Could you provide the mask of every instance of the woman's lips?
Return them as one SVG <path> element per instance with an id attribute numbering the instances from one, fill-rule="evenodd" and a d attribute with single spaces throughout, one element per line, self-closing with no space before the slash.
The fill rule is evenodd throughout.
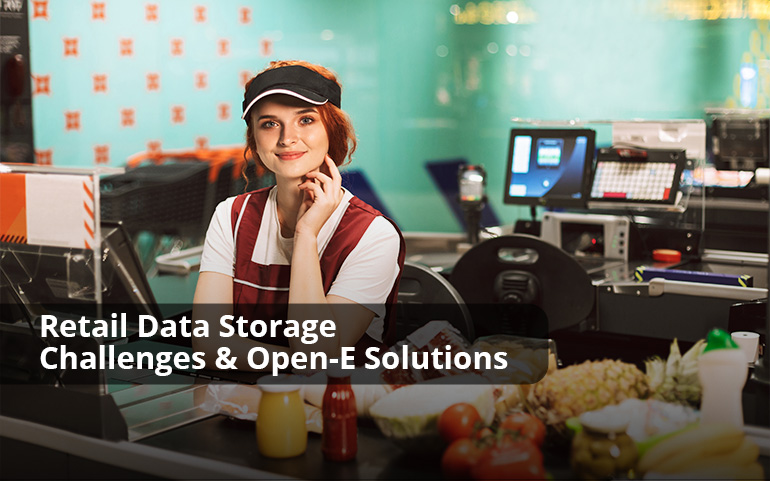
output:
<path id="1" fill-rule="evenodd" d="M 285 152 L 283 153 L 275 154 L 279 157 L 278 158 L 284 161 L 295 160 L 301 157 L 306 153 L 304 152 Z"/>

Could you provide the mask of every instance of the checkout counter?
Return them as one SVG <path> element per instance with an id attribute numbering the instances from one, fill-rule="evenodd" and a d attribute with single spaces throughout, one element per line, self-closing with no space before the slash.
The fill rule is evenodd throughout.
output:
<path id="1" fill-rule="evenodd" d="M 256 445 L 254 423 L 212 413 L 201 408 L 207 384 L 222 381 L 206 375 L 185 377 L 175 374 L 158 382 L 150 373 L 127 379 L 116 373 L 105 372 L 105 378 L 87 386 L 92 392 L 75 391 L 62 395 L 63 389 L 51 386 L 4 386 L 0 406 L 0 460 L 5 475 L 15 478 L 33 477 L 54 479 L 96 477 L 103 478 L 265 479 L 441 479 L 438 460 L 409 455 L 383 436 L 371 421 L 361 420 L 359 424 L 358 456 L 355 462 L 333 463 L 323 460 L 320 435 L 309 433 L 307 450 L 301 457 L 284 460 L 269 459 L 260 455 Z M 569 329 L 556 341 L 560 358 L 565 362 L 568 356 L 615 357 L 597 342 L 585 341 L 593 334 L 603 335 L 600 328 L 579 333 Z M 406 234 L 409 258 L 431 259 L 430 254 L 452 246 L 462 246 L 464 239 L 459 235 Z M 185 292 L 192 297 L 192 290 L 180 291 L 180 287 L 194 279 L 194 272 L 187 276 L 168 274 L 151 278 L 149 284 L 156 299 Z M 548 470 L 557 479 L 571 475 L 566 460 L 557 453 L 545 452 Z M 118 346 L 122 349 L 168 349 L 168 346 L 154 346 L 151 340 Z M 593 280 L 597 292 L 613 283 L 604 277 L 607 273 L 597 273 Z M 584 343 L 593 353 L 570 354 L 573 341 Z M 634 342 L 636 336 L 623 334 Z"/>
<path id="2" fill-rule="evenodd" d="M 33 364 L 41 348 L 26 322 L 0 324 L 3 356 L 16 355 L 15 362 L 4 363 L 2 372 L 4 381 L 0 398 L 0 463 L 2 476 L 21 480 L 28 477 L 53 479 L 82 478 L 277 479 L 441 479 L 440 462 L 408 454 L 384 436 L 371 420 L 359 420 L 358 457 L 352 462 L 334 463 L 324 460 L 319 434 L 310 433 L 305 454 L 284 460 L 262 457 L 257 448 L 254 422 L 221 415 L 204 408 L 207 387 L 213 383 L 252 385 L 259 375 L 244 373 L 220 373 L 202 370 L 192 374 L 179 372 L 160 378 L 150 371 L 92 370 L 80 372 L 69 370 L 47 379 L 44 372 L 23 369 Z M 138 257 L 117 247 L 125 232 L 117 225 L 102 230 L 105 244 L 111 247 L 101 255 L 103 276 L 113 280 L 103 299 L 138 295 L 150 301 L 145 310 L 165 317 L 178 305 L 160 304 L 160 299 L 191 300 L 195 284 L 195 251 L 161 261 L 171 273 L 154 276 L 144 282 L 144 276 L 124 276 L 131 266 L 139 266 Z M 7 251 L 3 266 L 15 273 L 28 273 L 36 261 L 40 250 L 17 246 Z M 112 339 L 116 352 L 190 351 L 190 347 L 166 345 L 152 340 L 128 341 Z M 96 340 L 75 339 L 65 342 L 74 350 L 97 350 Z M 550 473 L 569 473 L 564 459 L 554 455 L 549 461 Z M 92 303 L 85 301 L 68 305 L 45 303 L 60 309 L 83 310 Z M 43 284 L 33 290 L 31 275 L 27 280 L 27 294 L 46 292 Z M 12 296 L 20 293 L 6 281 L 4 295 Z M 14 303 L 23 308 L 23 299 L 8 297 L 6 305 Z M 17 317 L 25 313 L 10 311 L 3 314 Z M 182 275 L 185 263 L 191 265 L 190 272 Z M 49 247 L 52 259 L 59 249 Z"/>
<path id="3" fill-rule="evenodd" d="M 4 384 L 0 401 L 0 461 L 4 475 L 20 479 L 30 474 L 37 478 L 131 477 L 203 479 L 299 478 L 304 479 L 440 479 L 439 463 L 408 455 L 382 436 L 378 428 L 366 420 L 359 421 L 358 459 L 352 463 L 324 462 L 319 435 L 310 434 L 305 455 L 283 461 L 262 457 L 257 450 L 254 423 L 233 419 L 201 409 L 207 384 L 218 382 L 254 383 L 253 379 L 223 379 L 217 373 L 175 374 L 161 382 L 150 373 L 128 378 L 118 372 L 97 371 L 95 379 L 54 379 L 47 382 Z M 601 226 L 601 237 L 616 254 L 577 258 L 574 254 L 569 260 L 581 285 L 578 297 L 548 302 L 578 313 L 571 321 L 560 322 L 549 334 L 555 341 L 563 365 L 604 357 L 638 363 L 648 356 L 667 355 L 671 339 L 679 338 L 684 348 L 714 327 L 730 328 L 733 305 L 767 296 L 767 255 L 703 248 L 704 226 L 657 222 L 646 212 L 644 216 L 616 215 L 577 224 Z M 138 259 L 125 248 L 128 236 L 119 227 L 104 225 L 101 231 L 112 255 L 98 249 L 84 250 L 82 259 L 69 254 L 60 266 L 66 273 L 78 268 L 98 279 L 91 292 L 83 292 L 83 299 L 107 301 L 114 289 L 102 290 L 98 282 L 109 277 L 117 294 L 163 319 L 177 317 L 188 310 L 197 280 L 194 249 L 174 259 L 162 259 L 169 272 L 145 277 Z M 405 233 L 408 261 L 426 265 L 451 281 L 457 264 L 472 249 L 464 234 Z M 640 266 L 671 270 L 709 272 L 752 277 L 752 287 L 683 290 L 675 281 L 637 281 Z M 46 291 L 70 295 L 78 287 L 68 279 L 32 276 L 25 256 L 36 256 L 40 252 L 23 248 L 4 252 L 3 268 L 26 278 L 26 294 Z M 750 385 L 743 396 L 747 423 L 767 426 L 767 386 Z M 529 246 L 546 245 L 564 251 L 561 241 L 542 233 L 553 226 L 544 221 L 526 225 Z M 548 470 L 556 479 L 570 475 L 565 458 L 545 453 Z M 683 254 L 679 261 L 655 262 L 650 258 L 651 246 L 676 250 Z M 27 324 L 3 324 L 4 340 L 30 337 Z M 116 341 L 118 349 L 169 349 L 168 345 L 139 344 Z M 527 265 L 528 250 L 508 252 L 517 269 Z M 523 231 L 522 226 L 488 230 L 500 239 Z M 611 223 L 625 223 L 623 253 L 610 239 L 621 239 Z M 18 316 L 4 297 L 3 316 Z M 15 291 L 14 303 L 25 306 L 26 300 Z M 571 222 L 567 215 L 553 214 L 562 224 Z M 6 278 L 3 287 L 19 284 Z M 560 224 L 558 234 L 570 231 Z M 182 345 L 173 348 L 182 351 L 190 348 Z M 549 155 L 542 162 L 554 162 Z M 767 453 L 763 460 L 768 471 Z"/>

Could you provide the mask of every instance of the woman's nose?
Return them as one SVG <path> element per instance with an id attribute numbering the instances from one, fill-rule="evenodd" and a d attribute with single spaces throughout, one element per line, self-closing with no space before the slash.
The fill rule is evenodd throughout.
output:
<path id="1" fill-rule="evenodd" d="M 282 129 L 280 138 L 279 139 L 279 143 L 284 146 L 292 145 L 297 142 L 297 138 L 298 134 L 296 130 L 291 126 L 287 126 Z"/>

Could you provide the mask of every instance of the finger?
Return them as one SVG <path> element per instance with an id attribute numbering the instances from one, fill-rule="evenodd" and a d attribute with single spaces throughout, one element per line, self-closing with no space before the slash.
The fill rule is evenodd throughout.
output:
<path id="1" fill-rule="evenodd" d="M 330 156 L 327 154 L 324 159 L 329 170 L 329 175 L 331 178 L 330 191 L 334 196 L 335 200 L 339 201 L 342 197 L 342 181 L 340 172 L 338 168 Z"/>
<path id="2" fill-rule="evenodd" d="M 335 201 L 337 201 L 341 198 L 342 194 L 341 185 L 341 180 L 337 181 L 324 174 L 320 172 L 307 173 L 307 177 L 317 181 L 322 185 L 324 192 L 332 196 Z"/>
<path id="3" fill-rule="evenodd" d="M 311 186 L 315 185 L 315 181 L 311 179 L 308 179 L 298 185 L 298 187 L 302 195 L 307 194 L 305 193 L 311 192 L 310 189 Z"/>
<path id="4" fill-rule="evenodd" d="M 309 179 L 315 179 L 319 181 L 324 185 L 333 185 L 333 181 L 330 177 L 325 174 L 321 172 L 311 172 L 306 175 Z"/>
<path id="5" fill-rule="evenodd" d="M 298 185 L 298 187 L 301 191 L 302 190 L 309 188 L 307 187 L 316 183 L 315 182 L 313 179 L 306 179 Z"/>
<path id="6" fill-rule="evenodd" d="M 341 177 L 339 169 L 331 157 L 326 153 L 325 160 L 329 168 L 330 175 L 333 180 L 341 186 Z"/>
<path id="7" fill-rule="evenodd" d="M 313 201 L 316 198 L 324 195 L 324 191 L 320 185 L 310 181 L 300 184 L 300 189 L 307 193 L 313 194 Z"/>

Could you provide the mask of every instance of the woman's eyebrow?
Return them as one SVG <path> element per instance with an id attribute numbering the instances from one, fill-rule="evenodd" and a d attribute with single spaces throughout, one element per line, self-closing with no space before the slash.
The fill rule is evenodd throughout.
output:
<path id="1" fill-rule="evenodd" d="M 315 108 L 304 108 L 306 109 L 302 109 L 295 111 L 295 115 L 299 115 L 309 113 L 318 113 L 317 109 Z M 268 114 L 263 114 L 258 117 L 258 121 L 264 119 L 273 119 L 278 117 L 276 115 Z"/>

